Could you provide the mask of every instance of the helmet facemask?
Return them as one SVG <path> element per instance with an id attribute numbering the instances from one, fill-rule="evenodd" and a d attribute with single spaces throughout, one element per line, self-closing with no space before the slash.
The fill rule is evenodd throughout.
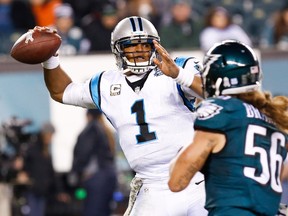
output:
<path id="1" fill-rule="evenodd" d="M 153 58 L 156 58 L 158 55 L 154 46 L 152 38 L 148 39 L 144 39 L 140 35 L 138 39 L 123 39 L 116 42 L 114 48 L 115 52 L 113 53 L 115 54 L 118 68 L 122 70 L 124 74 L 129 71 L 133 73 L 134 74 L 142 74 L 147 72 L 155 68 L 156 66 L 153 61 Z M 134 44 L 148 44 L 151 46 L 151 50 L 147 51 L 143 50 L 143 51 L 128 52 L 123 49 L 128 46 Z M 147 58 L 147 59 L 147 61 L 140 61 L 138 60 L 142 58 Z M 132 56 L 132 57 L 128 59 L 127 57 L 128 55 Z M 147 57 L 149 55 L 148 59 Z"/>
<path id="2" fill-rule="evenodd" d="M 246 67 L 239 69 L 236 71 L 230 70 L 229 73 L 233 73 L 233 77 L 227 77 L 224 73 L 222 78 L 221 76 L 215 79 L 210 73 L 208 76 L 202 76 L 203 83 L 206 83 L 203 85 L 204 89 L 204 98 L 211 97 L 211 96 L 216 97 L 220 96 L 221 95 L 231 95 L 244 93 L 258 90 L 261 86 L 261 73 L 251 73 L 252 70 L 260 70 L 258 66 L 252 66 L 250 67 Z M 213 70 L 209 70 L 211 71 L 209 72 L 213 74 Z"/>

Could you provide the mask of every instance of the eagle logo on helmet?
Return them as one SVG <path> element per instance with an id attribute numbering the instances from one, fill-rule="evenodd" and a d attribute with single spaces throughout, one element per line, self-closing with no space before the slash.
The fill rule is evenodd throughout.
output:
<path id="1" fill-rule="evenodd" d="M 207 87 L 206 78 L 207 77 L 210 70 L 212 64 L 218 60 L 221 56 L 220 54 L 208 54 L 210 55 L 206 55 L 204 61 L 204 68 L 201 74 L 202 78 L 203 85 L 204 89 L 206 89 L 204 92 L 204 98 L 207 98 L 209 94 L 207 93 L 209 92 L 206 92 L 208 86 Z"/>
<path id="2" fill-rule="evenodd" d="M 210 66 L 220 58 L 222 56 L 219 54 L 209 54 L 211 55 L 207 55 L 205 56 L 204 65 L 204 69 L 202 75 L 204 77 L 206 77 L 210 69 Z"/>

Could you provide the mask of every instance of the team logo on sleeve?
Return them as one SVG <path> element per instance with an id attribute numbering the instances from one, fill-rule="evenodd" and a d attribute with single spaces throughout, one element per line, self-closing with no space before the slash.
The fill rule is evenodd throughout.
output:
<path id="1" fill-rule="evenodd" d="M 220 111 L 224 108 L 216 104 L 207 102 L 204 102 L 197 110 L 197 117 L 199 120 L 203 120 L 211 118 L 220 113 Z"/>
<path id="2" fill-rule="evenodd" d="M 162 71 L 158 68 L 156 68 L 154 75 L 156 77 L 163 75 Z"/>
<path id="3" fill-rule="evenodd" d="M 115 96 L 120 95 L 121 91 L 121 84 L 114 84 L 110 86 L 110 96 Z"/>
<path id="4" fill-rule="evenodd" d="M 194 60 L 194 65 L 195 63 L 194 68 L 199 72 L 201 72 L 202 68 L 201 64 L 200 66 L 200 61 L 198 60 Z"/>

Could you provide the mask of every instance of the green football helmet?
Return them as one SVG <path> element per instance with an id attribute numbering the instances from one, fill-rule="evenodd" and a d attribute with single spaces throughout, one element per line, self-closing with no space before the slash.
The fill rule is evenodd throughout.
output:
<path id="1" fill-rule="evenodd" d="M 209 49 L 204 58 L 203 70 L 201 74 L 202 78 L 204 94 L 204 98 L 211 97 L 216 97 L 222 95 L 228 95 L 239 94 L 243 93 L 257 90 L 260 88 L 261 84 L 262 73 L 259 64 L 259 62 L 254 51 L 248 46 L 238 41 L 230 40 L 226 40 L 216 44 Z"/>

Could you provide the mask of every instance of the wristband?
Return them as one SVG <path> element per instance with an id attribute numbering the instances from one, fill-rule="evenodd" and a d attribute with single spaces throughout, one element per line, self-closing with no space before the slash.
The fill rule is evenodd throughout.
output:
<path id="1" fill-rule="evenodd" d="M 178 76 L 174 79 L 178 84 L 185 86 L 189 88 L 191 85 L 194 79 L 194 74 L 190 71 L 182 69 L 184 68 L 179 67 L 179 72 Z"/>
<path id="2" fill-rule="evenodd" d="M 55 56 L 53 56 L 49 58 L 49 59 L 42 63 L 41 64 L 43 68 L 48 69 L 54 69 L 59 66 L 60 62 L 59 59 L 59 55 Z"/>

